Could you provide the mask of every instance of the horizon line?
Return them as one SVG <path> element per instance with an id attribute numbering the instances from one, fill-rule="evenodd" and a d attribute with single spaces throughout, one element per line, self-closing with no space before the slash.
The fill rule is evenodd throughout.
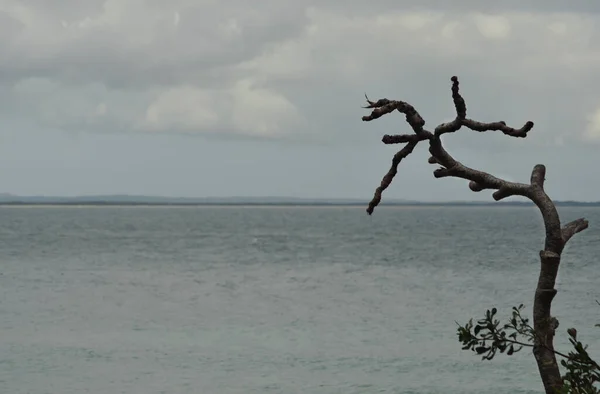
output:
<path id="1" fill-rule="evenodd" d="M 251 206 L 363 206 L 369 203 L 370 199 L 366 198 L 321 198 L 299 197 L 276 197 L 272 196 L 250 197 L 231 196 L 227 197 L 167 197 L 147 195 L 121 195 L 117 194 L 105 195 L 83 195 L 70 197 L 64 196 L 22 196 L 5 193 L 0 193 L 0 205 L 4 206 L 11 205 L 81 205 L 116 206 L 120 205 L 127 206 L 141 205 L 150 206 L 230 206 L 235 205 L 240 206 L 244 205 Z M 461 200 L 429 201 L 402 199 L 384 199 L 380 205 L 385 206 L 532 206 L 533 202 L 522 198 L 503 201 L 485 200 Z M 600 201 L 555 200 L 554 203 L 558 206 L 600 206 Z"/>

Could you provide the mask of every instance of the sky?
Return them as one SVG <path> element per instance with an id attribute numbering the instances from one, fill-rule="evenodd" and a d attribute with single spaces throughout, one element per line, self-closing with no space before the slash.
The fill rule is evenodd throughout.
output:
<path id="1" fill-rule="evenodd" d="M 241 196 L 286 196 L 316 198 L 359 198 L 369 200 L 400 146 L 381 144 L 382 135 L 411 132 L 402 115 L 396 112 L 372 122 L 362 122 L 364 97 L 404 100 L 415 106 L 431 128 L 455 116 L 450 90 L 450 76 L 458 75 L 470 118 L 482 121 L 504 121 L 517 128 L 530 119 L 536 125 L 526 139 L 512 138 L 497 132 L 479 133 L 463 129 L 442 139 L 448 151 L 463 164 L 515 181 L 527 182 L 533 165 L 540 163 L 547 165 L 546 190 L 554 200 L 600 200 L 598 176 L 600 135 L 600 3 L 596 0 L 502 0 L 422 0 L 418 2 L 399 0 L 219 0 L 0 0 L 0 192 L 24 195 L 60 195 L 135 194 L 190 197 Z M 426 201 L 491 200 L 490 192 L 472 193 L 463 179 L 435 179 L 424 142 L 400 166 L 398 175 L 383 197 Z"/>

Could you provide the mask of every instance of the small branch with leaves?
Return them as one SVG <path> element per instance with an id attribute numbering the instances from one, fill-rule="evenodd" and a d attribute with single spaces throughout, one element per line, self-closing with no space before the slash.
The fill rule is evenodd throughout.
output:
<path id="1" fill-rule="evenodd" d="M 464 325 L 459 325 L 457 331 L 458 339 L 463 345 L 462 350 L 471 350 L 481 356 L 483 360 L 491 360 L 496 356 L 498 351 L 511 356 L 525 347 L 533 348 L 536 341 L 536 333 L 529 323 L 529 319 L 522 317 L 523 304 L 518 307 L 513 307 L 512 315 L 508 323 L 500 326 L 500 321 L 496 319 L 497 309 L 487 310 L 484 318 L 477 321 L 475 326 L 472 319 Z M 564 387 L 569 389 L 564 393 L 600 393 L 600 389 L 596 385 L 600 380 L 600 365 L 590 357 L 585 346 L 577 339 L 577 330 L 570 327 L 567 331 L 573 350 L 567 354 L 558 351 L 553 348 L 547 348 L 555 354 L 563 358 L 560 363 L 567 371 L 562 377 Z"/>
<path id="2" fill-rule="evenodd" d="M 509 323 L 499 328 L 500 322 L 494 318 L 497 312 L 496 307 L 486 311 L 485 319 L 479 319 L 474 327 L 472 319 L 463 326 L 459 325 L 458 332 L 459 341 L 463 344 L 462 350 L 471 350 L 482 356 L 482 360 L 489 360 L 493 359 L 497 352 L 505 353 L 510 356 L 518 352 L 524 347 L 533 347 L 532 343 L 523 342 L 518 339 L 519 336 L 525 337 L 525 341 L 532 342 L 534 336 L 533 329 L 528 323 L 528 319 L 523 318 L 521 315 L 522 304 L 518 307 L 513 307 L 512 317 Z"/>

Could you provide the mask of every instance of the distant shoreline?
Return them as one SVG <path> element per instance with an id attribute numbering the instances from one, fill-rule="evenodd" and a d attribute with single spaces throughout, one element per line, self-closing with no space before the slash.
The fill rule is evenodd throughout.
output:
<path id="1" fill-rule="evenodd" d="M 111 206 L 118 207 L 136 206 L 161 207 L 282 207 L 366 207 L 369 201 L 359 202 L 322 202 L 318 201 L 314 202 L 309 201 L 305 202 L 285 202 L 287 201 L 277 202 L 237 201 L 233 202 L 222 201 L 200 202 L 154 202 L 132 201 L 54 201 L 22 201 L 17 200 L 13 201 L 0 201 L 0 207 L 15 206 L 78 206 L 101 207 Z M 525 201 L 502 202 L 414 202 L 394 202 L 382 203 L 380 207 L 532 207 L 533 203 Z M 555 201 L 557 207 L 600 207 L 600 202 Z"/>

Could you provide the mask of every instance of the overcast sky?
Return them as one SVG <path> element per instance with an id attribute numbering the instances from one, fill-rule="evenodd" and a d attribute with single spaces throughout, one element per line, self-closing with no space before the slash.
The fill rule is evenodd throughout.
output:
<path id="1" fill-rule="evenodd" d="M 464 1 L 420 0 L 418 8 L 403 0 L 219 0 L 0 0 L 0 192 L 30 195 L 142 194 L 172 196 L 273 196 L 370 198 L 399 146 L 385 146 L 380 142 L 382 135 L 410 132 L 402 115 L 395 113 L 373 122 L 362 122 L 364 97 L 406 100 L 418 109 L 430 128 L 455 116 L 450 93 L 450 76 L 458 75 L 470 118 L 485 121 L 503 120 L 517 128 L 529 120 L 536 122 L 527 139 L 514 139 L 498 133 L 477 133 L 467 130 L 444 137 L 447 150 L 463 163 L 515 181 L 527 181 L 533 164 L 544 163 L 548 167 L 546 188 L 554 199 L 599 200 L 600 129 L 600 2 L 596 0 Z M 490 192 L 472 193 L 461 179 L 434 180 L 424 142 L 401 166 L 398 176 L 384 197 L 429 200 L 490 199 Z"/>

